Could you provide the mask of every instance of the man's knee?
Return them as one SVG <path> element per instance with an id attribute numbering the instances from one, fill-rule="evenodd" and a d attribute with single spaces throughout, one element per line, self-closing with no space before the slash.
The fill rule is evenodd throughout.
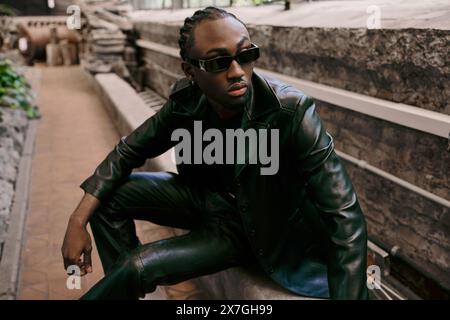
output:
<path id="1" fill-rule="evenodd" d="M 147 289 L 143 287 L 142 276 L 143 278 L 143 267 L 141 259 L 138 250 L 133 250 L 132 252 L 123 254 L 117 260 L 112 269 L 107 275 L 110 275 L 117 279 L 114 280 L 123 283 L 127 283 L 127 286 L 133 289 L 129 290 L 135 292 L 136 296 L 143 297 L 147 291 Z"/>
<path id="2" fill-rule="evenodd" d="M 143 268 L 142 265 L 139 254 L 135 251 L 131 251 L 133 252 L 124 253 L 120 255 L 116 263 L 115 264 L 114 269 L 118 269 L 127 274 L 132 275 L 137 277 L 135 278 L 139 278 Z"/>
<path id="3" fill-rule="evenodd" d="M 161 249 L 163 248 L 155 247 L 151 244 L 149 245 L 139 246 L 129 253 L 121 256 L 118 260 L 117 267 L 123 270 L 130 278 L 135 280 L 141 296 L 154 291 L 158 285 L 165 285 L 179 282 L 177 271 L 173 275 L 173 270 L 168 266 L 166 259 L 168 253 L 165 248 L 162 252 Z"/>

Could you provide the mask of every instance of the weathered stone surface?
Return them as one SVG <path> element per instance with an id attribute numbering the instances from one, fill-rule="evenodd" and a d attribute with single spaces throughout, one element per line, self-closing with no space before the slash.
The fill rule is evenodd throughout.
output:
<path id="1" fill-rule="evenodd" d="M 132 29 L 133 25 L 131 21 L 126 17 L 112 13 L 102 8 L 96 8 L 95 11 L 96 16 L 100 17 L 100 18 L 108 21 L 118 26 L 121 30 L 128 31 Z"/>
<path id="2" fill-rule="evenodd" d="M 448 79 L 450 75 L 450 59 L 448 54 L 450 46 L 450 31 L 440 30 L 419 30 L 415 29 L 395 30 L 339 29 L 329 28 L 301 28 L 266 26 L 252 26 L 249 30 L 253 41 L 262 47 L 262 55 L 258 63 L 260 67 L 296 77 L 364 94 L 391 101 L 403 103 L 443 113 L 450 114 L 450 83 Z"/>
<path id="3" fill-rule="evenodd" d="M 135 21 L 134 26 L 140 37 L 142 39 L 148 40 L 159 43 L 176 48 L 178 48 L 179 29 L 182 24 L 178 23 L 165 23 L 165 24 L 147 21 L 141 21 L 143 22 Z"/>
<path id="4" fill-rule="evenodd" d="M 390 29 L 402 29 L 409 28 L 450 30 L 450 3 L 445 0 L 411 0 L 405 1 L 393 0 L 315 1 L 291 0 L 290 10 L 284 10 L 284 3 L 280 3 L 267 6 L 239 6 L 227 7 L 226 10 L 234 14 L 241 20 L 248 24 L 254 24 L 299 27 L 344 28 L 365 28 L 374 22 L 374 9 L 379 9 L 380 27 Z M 144 10 L 134 11 L 129 13 L 133 21 L 149 21 L 167 23 L 181 22 L 187 17 L 192 15 L 198 9 L 194 7 L 177 10 L 168 9 L 164 10 Z"/>
<path id="5" fill-rule="evenodd" d="M 181 58 L 176 58 L 154 51 L 147 49 L 142 49 L 142 58 L 146 65 L 150 64 L 154 64 L 159 66 L 166 71 L 167 71 L 180 77 L 184 76 L 181 66 Z"/>
<path id="6" fill-rule="evenodd" d="M 120 28 L 116 25 L 112 23 L 105 20 L 99 18 L 92 14 L 86 14 L 87 19 L 91 27 L 95 28 L 104 29 L 112 31 L 118 31 L 119 29 Z"/>
<path id="7" fill-rule="evenodd" d="M 344 162 L 354 185 L 367 220 L 369 236 L 388 250 L 394 246 L 398 246 L 400 255 L 405 256 L 419 266 L 421 270 L 431 275 L 448 290 L 450 289 L 450 281 L 448 277 L 448 270 L 450 270 L 450 210 L 432 201 L 401 187 L 390 181 L 366 171 L 350 163 Z"/>
<path id="8" fill-rule="evenodd" d="M 265 25 L 247 25 L 252 41 L 261 46 L 261 57 L 256 66 L 280 73 L 395 102 L 399 102 L 450 115 L 450 81 L 450 59 L 448 54 L 450 46 L 450 30 L 420 29 L 386 29 L 370 30 L 363 28 L 315 28 L 285 27 Z M 178 48 L 179 24 L 161 24 L 153 22 L 136 22 L 135 26 L 141 38 Z"/>
<path id="9" fill-rule="evenodd" d="M 14 186 L 17 175 L 17 171 L 20 159 L 22 148 L 24 141 L 24 137 L 28 122 L 25 112 L 21 109 L 17 109 L 1 108 L 0 127 L 0 244 L 4 241 L 9 221 L 11 207 L 14 195 Z"/>
<path id="10" fill-rule="evenodd" d="M 170 93 L 170 87 L 176 80 L 180 78 L 179 74 L 174 74 L 168 71 L 156 64 L 150 63 L 151 64 L 146 64 L 147 76 L 145 80 L 147 85 L 151 88 L 161 96 L 168 98 Z"/>
<path id="11" fill-rule="evenodd" d="M 395 176 L 446 199 L 450 199 L 449 183 L 450 153 L 447 149 L 448 143 L 446 139 L 407 128 L 320 101 L 316 101 L 321 118 L 334 140 L 336 149 L 364 161 Z M 450 209 L 425 198 L 390 181 L 362 169 L 350 163 L 345 163 L 357 192 L 367 219 L 370 238 L 388 249 L 396 245 L 400 247 L 401 254 L 417 264 L 421 270 L 441 280 L 444 276 L 444 272 L 450 268 Z M 450 289 L 450 280 L 445 287 Z"/>
<path id="12" fill-rule="evenodd" d="M 92 45 L 92 51 L 95 53 L 109 54 L 110 53 L 121 53 L 123 52 L 125 47 L 122 43 L 122 45 L 112 45 L 114 46 L 108 45 L 107 46 L 101 45 L 94 45 L 96 44 Z"/>
<path id="13" fill-rule="evenodd" d="M 124 34 L 120 31 L 113 31 L 106 29 L 95 29 L 90 32 L 88 39 L 94 42 L 107 40 L 112 41 L 123 43 L 123 42 L 126 38 Z"/>
<path id="14" fill-rule="evenodd" d="M 266 276 L 262 270 L 254 267 L 234 267 L 214 274 L 201 277 L 194 280 L 204 292 L 207 299 L 234 300 L 319 300 L 311 297 L 302 296 L 292 293 L 282 287 Z"/>
<path id="15" fill-rule="evenodd" d="M 12 182 L 14 181 L 17 173 L 17 168 L 19 155 L 18 152 L 9 147 L 0 147 L 0 166 L 1 170 L 0 175 L 0 179 Z M 12 139 L 6 138 L 0 138 L 0 143 L 9 142 L 9 145 L 12 146 Z"/>
<path id="16" fill-rule="evenodd" d="M 126 35 L 119 29 L 110 27 L 95 29 L 97 26 L 95 21 L 97 16 L 91 15 L 89 19 L 89 28 L 85 29 L 85 36 L 87 40 L 87 44 L 82 63 L 87 70 L 93 73 L 115 72 L 120 76 L 126 79 L 130 79 L 130 74 L 124 62 L 123 57 L 127 40 Z M 119 19 L 122 17 L 113 15 Z M 90 10 L 88 6 L 85 10 Z"/>
<path id="17" fill-rule="evenodd" d="M 449 187 L 450 183 L 450 153 L 447 139 L 402 126 L 329 104 L 322 101 L 316 101 L 319 113 L 328 130 L 334 136 L 336 149 L 359 159 L 364 160 L 374 166 L 444 198 L 450 199 Z"/>
<path id="18" fill-rule="evenodd" d="M 10 210 L 14 194 L 13 184 L 4 180 L 0 180 L 0 243 L 3 243 L 6 233 L 9 221 Z"/>
<path id="19" fill-rule="evenodd" d="M 0 137 L 8 137 L 13 139 L 14 143 L 14 148 L 20 149 L 24 139 L 24 133 L 28 123 L 25 112 L 21 109 L 17 109 L 1 108 L 0 125 Z"/>

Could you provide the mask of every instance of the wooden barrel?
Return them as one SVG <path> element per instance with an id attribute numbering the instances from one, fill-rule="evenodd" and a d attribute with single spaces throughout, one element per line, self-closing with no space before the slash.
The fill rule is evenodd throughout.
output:
<path id="1" fill-rule="evenodd" d="M 56 27 L 56 31 L 58 40 L 66 40 L 70 43 L 76 44 L 81 40 L 79 35 L 75 30 L 70 30 L 64 25 L 48 25 L 24 23 L 19 23 L 18 26 L 19 36 L 19 50 L 26 59 L 29 64 L 32 64 L 34 60 L 45 60 L 46 46 L 50 42 L 51 36 L 51 29 Z"/>

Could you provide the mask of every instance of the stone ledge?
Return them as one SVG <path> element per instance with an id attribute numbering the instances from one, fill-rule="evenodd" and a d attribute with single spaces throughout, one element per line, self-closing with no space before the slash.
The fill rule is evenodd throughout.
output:
<path id="1" fill-rule="evenodd" d="M 257 300 L 262 299 L 285 300 L 289 299 L 308 300 L 312 298 L 299 296 L 289 292 L 276 284 L 269 278 L 258 272 L 239 267 L 229 269 L 221 272 L 195 279 L 196 283 L 205 294 L 205 298 L 214 299 L 253 299 Z M 147 107 L 141 97 L 135 92 L 133 88 L 115 74 L 109 73 L 105 74 L 98 74 L 94 77 L 90 78 L 121 135 L 125 135 L 135 129 L 145 120 L 155 113 L 148 107 Z M 160 157 L 149 160 L 142 169 L 152 171 L 169 171 L 176 172 L 176 168 L 170 158 L 170 150 Z M 174 236 L 187 232 L 179 229 L 173 229 Z"/>
<path id="2" fill-rule="evenodd" d="M 28 126 L 18 169 L 17 178 L 15 183 L 14 200 L 11 209 L 10 215 L 11 219 L 8 228 L 0 262 L 0 300 L 11 300 L 15 299 L 17 292 L 18 277 L 20 265 L 20 260 L 25 221 L 27 213 L 31 174 L 31 167 L 38 120 L 30 120 Z"/>
<path id="3" fill-rule="evenodd" d="M 129 84 L 113 73 L 95 74 L 94 85 L 101 98 L 103 103 L 119 132 L 123 136 L 127 135 L 155 113 L 151 108 L 147 107 L 142 99 Z M 176 172 L 176 167 L 171 158 L 171 151 L 169 151 L 154 159 L 149 159 L 141 169 L 152 171 L 167 171 Z"/>
<path id="4" fill-rule="evenodd" d="M 321 300 L 318 299 L 294 294 L 281 287 L 259 271 L 238 267 L 228 269 L 216 274 L 205 276 L 195 279 L 195 282 L 202 288 L 208 287 L 210 290 L 203 290 L 210 295 L 205 298 L 223 300 Z"/>

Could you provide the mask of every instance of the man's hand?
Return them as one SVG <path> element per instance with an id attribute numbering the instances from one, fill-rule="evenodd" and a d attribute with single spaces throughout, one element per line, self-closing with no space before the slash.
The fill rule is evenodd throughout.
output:
<path id="1" fill-rule="evenodd" d="M 80 273 L 82 276 L 92 272 L 91 254 L 92 250 L 92 245 L 91 238 L 86 228 L 89 219 L 92 214 L 100 204 L 100 202 L 96 197 L 86 192 L 79 204 L 70 217 L 66 231 L 62 247 L 62 253 L 64 261 L 64 266 L 66 270 L 71 265 L 76 265 L 80 267 Z"/>
<path id="2" fill-rule="evenodd" d="M 81 271 L 80 275 L 83 276 L 88 273 L 92 273 L 92 266 L 91 257 L 92 247 L 91 238 L 84 224 L 80 222 L 75 218 L 72 217 L 69 221 L 63 243 L 62 248 L 62 253 L 64 261 L 64 266 L 66 270 L 71 265 L 77 265 Z"/>

